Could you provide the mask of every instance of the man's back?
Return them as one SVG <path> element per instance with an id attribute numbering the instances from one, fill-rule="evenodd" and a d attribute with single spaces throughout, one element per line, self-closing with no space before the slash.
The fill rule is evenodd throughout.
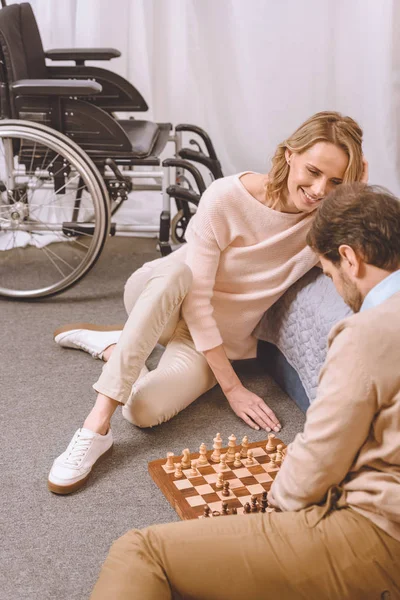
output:
<path id="1" fill-rule="evenodd" d="M 321 501 L 329 485 L 342 485 L 346 493 L 346 500 L 351 507 L 370 519 L 393 537 L 400 541 L 400 293 L 396 293 L 379 305 L 346 318 L 333 327 L 329 336 L 329 349 L 326 361 L 321 371 L 317 398 L 307 411 L 307 422 L 303 433 L 299 434 L 289 448 L 288 455 L 274 484 L 274 494 L 280 506 L 286 510 L 297 510 Z"/>

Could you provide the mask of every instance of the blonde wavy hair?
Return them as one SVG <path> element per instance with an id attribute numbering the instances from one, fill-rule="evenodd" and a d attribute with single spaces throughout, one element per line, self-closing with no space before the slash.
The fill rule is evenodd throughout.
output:
<path id="1" fill-rule="evenodd" d="M 349 162 L 344 175 L 343 182 L 348 183 L 359 181 L 363 173 L 362 130 L 358 124 L 351 118 L 336 112 L 325 111 L 317 113 L 304 122 L 293 134 L 279 145 L 272 160 L 272 166 L 266 186 L 266 195 L 273 203 L 278 202 L 287 185 L 289 170 L 284 151 L 287 149 L 300 154 L 319 142 L 329 142 L 343 149 L 349 158 Z"/>

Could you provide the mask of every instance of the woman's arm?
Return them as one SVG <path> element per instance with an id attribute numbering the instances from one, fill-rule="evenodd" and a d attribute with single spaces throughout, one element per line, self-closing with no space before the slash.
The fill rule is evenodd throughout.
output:
<path id="1" fill-rule="evenodd" d="M 250 426 L 255 429 L 263 428 L 268 431 L 272 430 L 279 432 L 281 427 L 279 422 L 273 411 L 269 408 L 261 398 L 243 386 L 226 355 L 222 344 L 216 347 L 205 351 L 203 353 L 233 411 Z"/>
<path id="2" fill-rule="evenodd" d="M 223 341 L 213 314 L 212 298 L 214 286 L 222 252 L 233 240 L 235 234 L 229 216 L 229 199 L 220 195 L 221 180 L 213 183 L 204 194 L 196 214 L 192 219 L 187 230 L 187 248 L 186 261 L 193 274 L 192 286 L 182 305 L 182 313 L 193 339 L 196 349 L 204 354 L 208 363 L 235 413 L 253 428 L 279 431 L 280 426 L 275 415 L 262 399 L 248 390 L 242 385 L 225 353 Z"/>

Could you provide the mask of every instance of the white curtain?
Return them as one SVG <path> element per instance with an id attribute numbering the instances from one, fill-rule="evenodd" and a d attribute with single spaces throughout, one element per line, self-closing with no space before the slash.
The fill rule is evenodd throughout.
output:
<path id="1" fill-rule="evenodd" d="M 122 57 L 99 65 L 114 70 L 127 78 L 142 92 L 150 107 L 148 117 L 159 121 L 190 122 L 205 128 L 210 134 L 222 163 L 225 175 L 247 169 L 267 172 L 276 145 L 312 114 L 321 110 L 337 110 L 356 119 L 365 131 L 365 153 L 370 163 L 370 181 L 385 186 L 400 195 L 399 177 L 400 161 L 398 134 L 400 101 L 400 42 L 397 37 L 400 26 L 400 0 L 77 0 L 31 0 L 38 22 L 45 48 L 98 46 L 119 48 Z"/>

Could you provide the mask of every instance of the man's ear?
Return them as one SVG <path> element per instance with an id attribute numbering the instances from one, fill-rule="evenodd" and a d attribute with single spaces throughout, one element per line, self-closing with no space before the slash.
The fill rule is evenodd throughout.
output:
<path id="1" fill-rule="evenodd" d="M 341 245 L 338 249 L 339 254 L 341 258 L 341 266 L 347 273 L 357 277 L 359 274 L 361 266 L 361 259 L 351 246 L 345 245 Z"/>

